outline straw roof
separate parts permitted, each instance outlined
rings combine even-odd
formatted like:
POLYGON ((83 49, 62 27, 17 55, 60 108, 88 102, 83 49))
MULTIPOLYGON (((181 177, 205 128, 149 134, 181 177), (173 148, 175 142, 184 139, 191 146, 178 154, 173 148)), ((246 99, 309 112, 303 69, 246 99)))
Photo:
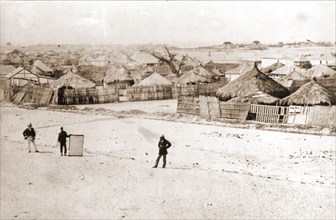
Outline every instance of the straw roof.
POLYGON ((289 96, 285 98, 284 98, 279 101, 280 105, 331 105, 336 104, 336 101, 334 95, 333 97, 333 93, 313 80, 310 81, 302 86, 295 92, 289 96))
POLYGON ((290 87, 292 84, 293 80, 306 80, 307 78, 303 75, 294 69, 294 70, 283 77, 280 79, 276 81, 278 82, 282 85, 286 87, 290 87))
POLYGON ((278 98, 282 98, 290 94, 288 90, 280 84, 275 81, 260 71, 256 65, 249 71, 243 75, 239 76, 237 79, 218 89, 216 94, 220 100, 225 101, 236 97, 249 95, 255 93, 262 92, 278 98))
POLYGON ((153 64, 158 63, 158 59, 153 56, 153 55, 145 53, 137 53, 133 55, 130 58, 136 62, 140 64, 153 64))
POLYGON ((294 71, 294 70, 299 73, 303 74, 305 71, 305 70, 295 66, 291 65, 284 65, 284 66, 280 68, 273 71, 272 74, 277 75, 287 75, 289 73, 294 71))
POLYGON ((249 71, 253 68, 253 64, 249 62, 246 62, 239 65, 239 66, 235 68, 225 72, 225 74, 237 74, 241 75, 244 74, 249 71))
POLYGON ((156 72, 154 73, 148 77, 141 81, 140 81, 139 85, 141 86, 145 86, 160 85, 170 85, 173 83, 158 73, 156 72))
POLYGON ((191 66, 195 67, 201 65, 201 61, 200 61, 195 58, 193 58, 187 55, 187 57, 186 55, 183 61, 183 65, 187 66, 191 66))
POLYGON ((44 72, 52 72, 52 69, 51 69, 42 62, 43 61, 38 60, 34 62, 33 65, 32 69, 33 73, 36 67, 37 68, 43 71, 44 72))
POLYGON ((229 100, 227 103, 241 103, 258 104, 274 104, 278 102, 279 100, 279 98, 274 97, 266 93, 259 91, 258 92, 249 94, 249 95, 237 97, 229 100))
POLYGON ((71 87, 74 88, 90 88, 95 87, 96 84, 86 79, 79 75, 70 72, 65 75, 64 75, 50 84, 51 87, 58 88, 65 86, 71 87))
POLYGON ((177 79, 174 81, 180 84, 196 83, 203 82, 209 82, 213 81, 212 78, 215 74, 208 71, 203 68, 198 66, 191 70, 185 73, 177 79))
POLYGON ((281 64, 278 60, 278 62, 272 64, 266 67, 261 69, 262 72, 265 73, 270 73, 286 65, 282 63, 281 64))
POLYGON ((14 67, 10 65, 0 65, 0 76, 2 75, 6 75, 11 72, 15 70, 15 67, 14 67))
POLYGON ((309 61, 306 56, 302 55, 298 55, 300 56, 296 56, 293 60, 296 62, 309 62, 309 61))
POLYGON ((325 65, 319 64, 307 70, 304 74, 304 75, 306 78, 321 77, 321 76, 325 77, 329 76, 336 75, 336 71, 335 71, 327 66, 325 65))
POLYGON ((320 58, 320 60, 326 61, 330 61, 332 63, 336 63, 336 56, 335 56, 330 52, 328 53, 323 54, 320 58))
POLYGON ((131 77, 130 73, 127 69, 123 68, 113 68, 109 70, 105 73, 104 82, 108 84, 109 83, 119 82, 126 81, 133 81, 132 77, 131 77))

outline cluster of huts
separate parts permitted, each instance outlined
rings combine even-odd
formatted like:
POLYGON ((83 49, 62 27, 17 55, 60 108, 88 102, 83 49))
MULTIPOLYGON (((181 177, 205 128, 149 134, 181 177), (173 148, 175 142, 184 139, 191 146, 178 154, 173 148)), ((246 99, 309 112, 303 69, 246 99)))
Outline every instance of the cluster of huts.
POLYGON ((279 59, 267 66, 261 67, 262 62, 243 62, 235 65, 229 64, 232 68, 228 70, 223 65, 210 62, 204 64, 195 58, 186 56, 181 64, 181 70, 180 74, 174 74, 168 65, 160 61, 152 55, 144 53, 136 53, 130 57, 121 53, 110 56, 101 55, 95 58, 84 56, 80 58, 77 65, 66 66, 62 71, 62 77, 55 78, 55 72, 41 61, 37 60, 28 67, 15 67, 1 65, 0 74, 1 89, 0 98, 16 102, 37 102, 41 104, 74 104, 105 103, 119 101, 131 101, 165 99, 178 98, 178 113, 191 113, 219 117, 238 119, 253 117, 266 122, 270 121, 275 122, 283 121, 290 111, 300 112, 296 110, 285 109, 289 106, 335 105, 336 84, 335 57, 332 53, 318 57, 320 61, 313 62, 303 55, 291 60, 287 58, 279 59), (80 68, 93 66, 106 70, 100 78, 95 80, 90 80, 81 76, 80 68), (269 112, 273 112, 271 117, 265 117, 269 112), (261 107, 256 105, 266 105, 270 108, 261 107), (262 118, 259 114, 264 114, 262 118))

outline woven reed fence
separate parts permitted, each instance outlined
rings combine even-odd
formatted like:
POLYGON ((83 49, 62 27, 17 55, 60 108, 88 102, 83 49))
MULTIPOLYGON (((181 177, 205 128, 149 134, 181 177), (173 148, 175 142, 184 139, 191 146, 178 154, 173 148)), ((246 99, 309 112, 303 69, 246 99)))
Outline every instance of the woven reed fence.
POLYGON ((189 95, 194 96, 202 95, 209 96, 215 96, 216 93, 219 88, 227 84, 229 82, 226 80, 222 81, 221 81, 213 83, 203 83, 188 85, 182 85, 176 84, 173 86, 173 90, 174 98, 176 98, 180 95, 187 96, 189 95))
POLYGON ((126 93, 120 95, 124 95, 127 96, 127 100, 130 101, 138 101, 153 100, 157 100, 172 99, 173 95, 172 86, 170 85, 162 86, 164 85, 155 85, 153 86, 135 86, 127 87, 126 89, 126 93))
POLYGON ((307 124, 314 125, 334 126, 336 126, 336 106, 310 106, 312 107, 307 107, 311 109, 310 110, 308 113, 308 117, 307 124))
POLYGON ((220 117, 222 118, 231 119, 246 120, 249 112, 250 106, 250 104, 231 103, 221 102, 220 103, 220 113, 221 111, 220 117))
POLYGON ((88 104, 109 103, 114 102, 119 100, 119 90, 115 87, 107 87, 105 88, 100 87, 96 88, 91 88, 69 89, 64 89, 64 93, 63 93, 62 97, 59 97, 58 102, 58 104, 74 105, 75 104, 88 104))
POLYGON ((219 118, 221 114, 220 110, 220 106, 219 101, 216 97, 213 97, 199 96, 200 111, 200 115, 204 117, 219 118))
POLYGON ((21 102, 32 103, 34 103, 44 105, 48 105, 52 102, 53 94, 54 96, 54 91, 51 89, 40 87, 30 87, 32 88, 27 88, 24 92, 26 93, 21 101, 21 102))
POLYGON ((255 120, 260 122, 273 123, 287 123, 288 119, 289 107, 276 106, 260 105, 255 104, 251 104, 250 107, 250 113, 255 114, 256 116, 255 120))
POLYGON ((200 114, 200 110, 199 97, 197 96, 184 96, 180 95, 179 97, 178 95, 177 108, 177 113, 187 114, 198 115, 200 114))

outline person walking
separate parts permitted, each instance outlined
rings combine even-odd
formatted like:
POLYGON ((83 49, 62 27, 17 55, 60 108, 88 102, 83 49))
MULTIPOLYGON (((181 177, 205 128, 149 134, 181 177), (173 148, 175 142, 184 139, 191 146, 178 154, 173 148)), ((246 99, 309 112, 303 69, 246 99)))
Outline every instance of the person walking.
POLYGON ((28 144, 28 151, 29 149, 28 153, 31 153, 30 146, 32 144, 34 146, 35 152, 40 152, 37 149, 35 142, 35 140, 36 134, 34 129, 33 128, 31 123, 29 123, 28 126, 28 128, 24 130, 23 135, 28 144))
POLYGON ((66 142, 66 138, 70 136, 70 135, 67 134, 67 132, 63 130, 63 127, 60 128, 61 131, 58 136, 58 141, 60 144, 60 152, 62 157, 63 155, 63 148, 64 150, 64 155, 65 157, 67 153, 66 142))
POLYGON ((168 153, 167 149, 171 147, 171 143, 166 139, 165 138, 163 134, 160 138, 160 139, 158 143, 159 153, 157 158, 156 161, 155 166, 154 164, 153 168, 157 168, 158 165, 161 158, 162 156, 163 158, 163 168, 165 168, 166 164, 166 156, 168 153))

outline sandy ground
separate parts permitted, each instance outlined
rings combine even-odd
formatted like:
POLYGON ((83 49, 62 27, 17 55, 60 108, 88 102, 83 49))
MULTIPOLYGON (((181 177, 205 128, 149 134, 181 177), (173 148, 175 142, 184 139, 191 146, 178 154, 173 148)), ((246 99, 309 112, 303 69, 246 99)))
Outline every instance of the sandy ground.
POLYGON ((335 151, 336 141, 335 136, 308 135, 250 129, 231 128, 212 125, 202 125, 146 119, 134 117, 120 118, 109 116, 80 114, 42 110, 30 110, 13 107, 1 107, 1 219, 172 219, 247 219, 255 218, 280 219, 335 219, 335 151), (84 134, 84 157, 61 157, 56 140, 60 125, 70 134, 84 134), (157 155, 157 141, 162 133, 172 142, 173 146, 169 151, 167 169, 151 168, 157 155), (37 144, 41 153, 29 153, 21 133, 30 121, 37 132, 37 144))

